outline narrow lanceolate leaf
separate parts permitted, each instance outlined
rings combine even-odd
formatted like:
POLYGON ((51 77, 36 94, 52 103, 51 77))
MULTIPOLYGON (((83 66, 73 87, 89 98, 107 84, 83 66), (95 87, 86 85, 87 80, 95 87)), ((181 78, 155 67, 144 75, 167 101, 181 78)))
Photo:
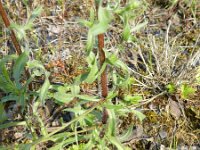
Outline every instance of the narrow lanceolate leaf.
POLYGON ((94 8, 91 8, 90 11, 90 22, 94 23, 95 19, 95 13, 94 8))
POLYGON ((13 70, 13 77, 17 83, 19 82, 21 74, 24 72, 26 63, 27 63, 28 59, 28 53, 27 52, 23 52, 17 59, 14 65, 13 70))
POLYGON ((143 120, 146 116, 142 113, 140 111, 134 110, 133 111, 133 112, 138 118, 142 123, 143 120))
POLYGON ((95 36, 99 34, 105 33, 107 30, 109 26, 109 24, 102 22, 99 23, 94 25, 90 28, 89 33, 90 31, 92 35, 95 36))
POLYGON ((126 24, 124 27, 122 35, 123 39, 123 40, 128 41, 131 35, 130 25, 127 23, 126 24))
POLYGON ((124 142, 128 140, 129 140, 130 137, 133 136, 133 125, 131 125, 126 132, 119 136, 119 140, 122 142, 124 142))
POLYGON ((139 102, 141 99, 142 101, 142 96, 140 95, 126 95, 124 98, 124 100, 133 104, 135 104, 139 102))
POLYGON ((96 73, 97 75, 98 69, 97 64, 94 64, 90 70, 90 71, 88 75, 86 80, 84 81, 90 84, 93 83, 96 79, 97 78, 96 73))
POLYGON ((132 29, 131 28, 131 32, 139 31, 141 28, 145 27, 148 23, 148 21, 146 21, 137 25, 132 29))
POLYGON ((29 19, 29 21, 32 21, 41 14, 42 10, 43 10, 41 6, 40 6, 36 8, 32 13, 29 19))
POLYGON ((79 19, 79 22, 80 24, 89 28, 90 27, 94 24, 93 23, 89 21, 81 19, 80 21, 79 19))
POLYGON ((11 93, 9 92, 16 93, 17 91, 17 90, 14 84, 11 80, 9 76, 9 74, 6 68, 4 63, 0 63, 0 89, 4 91, 6 93, 11 93))
POLYGON ((74 85, 76 84, 72 85, 71 86, 71 92, 74 97, 75 97, 80 93, 80 89, 79 85, 74 85))
POLYGON ((12 23, 9 28, 12 29, 13 29, 18 33, 16 35, 19 40, 20 40, 26 36, 26 28, 28 28, 24 25, 19 25, 15 23, 12 23))
POLYGON ((88 32, 87 43, 86 48, 88 55, 90 53, 94 45, 95 39, 94 35, 91 33, 91 31, 88 32))
POLYGON ((117 138, 113 136, 109 136, 109 139, 112 144, 116 146, 118 150, 125 150, 125 148, 117 138))
POLYGON ((47 97, 47 93, 50 86, 50 83, 47 76, 44 83, 42 86, 41 90, 40 91, 40 95, 39 96, 42 103, 43 105, 46 97, 47 97))
POLYGON ((115 13, 120 14, 118 15, 122 15, 127 12, 128 12, 137 8, 141 5, 140 1, 131 1, 129 4, 122 8, 116 10, 115 13))
POLYGON ((21 111, 22 113, 24 111, 26 104, 26 95, 24 91, 23 90, 19 92, 21 93, 18 95, 20 95, 18 99, 16 100, 17 102, 21 107, 22 108, 21 111))
POLYGON ((72 99, 73 101, 74 96, 72 94, 68 94, 61 92, 63 93, 57 92, 56 92, 53 97, 58 101, 63 103, 67 103, 71 101, 72 99))
POLYGON ((90 69, 89 73, 87 75, 87 79, 86 77, 85 82, 90 83, 94 82, 96 80, 97 76, 96 77, 98 70, 97 60, 95 56, 92 52, 91 52, 89 56, 87 57, 87 61, 89 65, 90 69))
POLYGON ((97 101, 96 102, 100 100, 100 99, 95 96, 83 95, 79 95, 75 96, 82 100, 89 101, 95 101, 93 102, 97 101))
POLYGON ((108 64, 109 63, 111 65, 115 65, 115 63, 118 59, 118 58, 115 54, 111 54, 106 60, 108 64))
POLYGON ((27 64, 30 69, 39 68, 43 70, 44 72, 45 70, 45 69, 41 62, 36 60, 32 60, 34 61, 29 61, 27 64))
POLYGON ((117 60, 114 65, 117 67, 121 68, 123 71, 128 72, 128 66, 123 62, 119 60, 117 60))
POLYGON ((116 125, 116 119, 117 121, 114 110, 113 109, 111 110, 107 110, 109 115, 108 126, 108 133, 107 131, 108 136, 115 136, 116 132, 115 133, 116 125))
POLYGON ((4 104, 2 103, 0 103, 0 123, 4 122, 7 118, 6 112, 5 112, 4 108, 4 104))
POLYGON ((106 24, 109 24, 113 17, 111 12, 107 9, 102 7, 103 6, 99 6, 98 13, 98 18, 99 22, 106 24))
POLYGON ((8 128, 14 126, 25 125, 26 127, 26 122, 24 121, 20 121, 22 122, 11 122, 3 124, 0 125, 0 130, 6 128, 8 128))

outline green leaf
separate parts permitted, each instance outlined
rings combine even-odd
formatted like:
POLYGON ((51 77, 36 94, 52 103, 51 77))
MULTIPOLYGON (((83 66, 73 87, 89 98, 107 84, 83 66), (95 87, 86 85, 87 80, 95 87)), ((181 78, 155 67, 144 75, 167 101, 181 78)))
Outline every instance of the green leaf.
POLYGON ((38 68, 43 70, 44 72, 45 70, 45 69, 41 62, 37 60, 31 60, 33 61, 29 61, 27 64, 30 69, 38 68))
POLYGON ((0 123, 5 122, 3 121, 7 120, 7 116, 5 111, 4 108, 4 104, 2 103, 0 103, 0 123))
POLYGON ((16 101, 21 107, 21 112, 23 112, 25 108, 26 104, 26 93, 23 91, 25 90, 21 90, 19 94, 19 99, 16 100, 16 101))
POLYGON ((115 64, 118 59, 118 57, 114 54, 110 54, 112 55, 108 56, 108 58, 106 58, 107 63, 111 65, 115 65, 115 64))
POLYGON ((19 98, 20 97, 12 93, 8 95, 1 98, 1 102, 5 102, 9 101, 18 100, 19 98))
POLYGON ((26 7, 28 6, 28 0, 22 0, 23 4, 27 6, 26 7))
POLYGON ((46 77, 45 81, 40 90, 40 92, 39 96, 42 103, 43 105, 44 103, 44 102, 47 96, 48 90, 50 86, 50 83, 48 77, 46 77))
POLYGON ((83 25, 89 28, 92 27, 93 23, 89 21, 81 19, 78 21, 81 25, 83 25))
POLYGON ((6 68, 4 63, 2 61, 0 64, 0 89, 4 91, 6 93, 17 93, 18 91, 14 84, 10 79, 9 74, 6 68))
POLYGON ((40 61, 34 60, 27 62, 27 65, 30 70, 31 68, 32 76, 40 76, 44 74, 48 75, 46 74, 48 74, 48 70, 47 72, 46 70, 40 61))
POLYGON ((2 146, 0 146, 0 149, 3 150, 8 150, 8 147, 2 146))
POLYGON ((86 26, 86 27, 91 28, 93 26, 95 19, 95 13, 93 8, 91 8, 90 11, 90 17, 89 21, 81 19, 78 21, 80 24, 86 26))
POLYGON ((15 60, 19 57, 15 54, 11 54, 13 55, 7 55, 0 59, 0 63, 2 64, 6 64, 5 63, 10 61, 11 63, 14 59, 15 60))
POLYGON ((76 97, 80 92, 80 86, 78 85, 73 84, 75 85, 71 85, 71 92, 74 97, 76 97))
POLYGON ((183 84, 182 86, 181 84, 181 97, 184 99, 190 98, 188 97, 194 94, 196 90, 188 85, 187 84, 183 84))
POLYGON ((108 115, 109 113, 108 126, 108 130, 107 135, 110 136, 115 136, 116 132, 115 130, 116 128, 116 119, 117 121, 116 116, 114 111, 112 108, 111 110, 107 109, 108 115))
POLYGON ((124 142, 128 140, 129 140, 129 139, 133 134, 133 125, 131 125, 125 133, 122 134, 124 135, 120 135, 119 138, 120 142, 124 142))
POLYGON ((105 98, 108 100, 111 100, 117 96, 119 94, 115 91, 111 91, 107 94, 109 95, 105 98))
POLYGON ((0 125, 0 130, 6 128, 8 128, 14 126, 19 126, 23 125, 26 126, 26 121, 23 121, 19 122, 11 122, 3 124, 0 125))
POLYGON ((28 53, 27 52, 23 52, 17 59, 14 65, 13 70, 13 77, 15 80, 18 85, 19 83, 20 77, 23 72, 24 72, 26 63, 28 62, 28 53))
POLYGON ((134 114, 138 117, 138 118, 142 123, 143 120, 146 116, 142 113, 141 112, 136 110, 132 110, 134 114))
POLYGON ((115 63, 115 66, 121 68, 123 71, 128 72, 128 67, 125 63, 118 59, 115 63))
POLYGON ((99 34, 105 33, 107 30, 109 26, 110 25, 105 22, 101 22, 97 24, 95 24, 90 28, 89 33, 93 35, 94 36, 98 35, 99 34))
POLYGON ((55 88, 54 89, 59 92, 62 93, 70 92, 71 90, 71 86, 69 85, 64 84, 66 85, 62 86, 59 86, 55 88))
POLYGON ((77 98, 88 101, 95 101, 93 102, 97 101, 96 102, 100 100, 100 99, 95 96, 83 95, 78 95, 75 97, 79 97, 77 98))
POLYGON ((86 48, 88 55, 90 53, 93 47, 95 40, 95 38, 91 31, 88 32, 87 41, 86 48))
POLYGON ((38 17, 41 13, 43 9, 40 5, 39 7, 38 7, 35 9, 34 10, 29 18, 29 21, 34 21, 36 17, 38 17))
POLYGON ((142 100, 142 96, 140 95, 132 95, 134 96, 130 95, 125 95, 124 100, 127 102, 129 102, 133 104, 140 103, 138 102, 142 100))
POLYGON ((118 150, 125 150, 125 148, 122 144, 117 138, 113 136, 109 136, 108 138, 112 144, 116 146, 118 150))
POLYGON ((166 86, 167 90, 169 93, 169 94, 173 94, 176 90, 176 88, 174 84, 172 83, 171 83, 166 86))
POLYGON ((92 22, 92 25, 94 23, 95 19, 95 13, 94 8, 91 8, 90 11, 90 22, 92 22))
POLYGON ((119 104, 117 105, 109 104, 105 104, 102 106, 104 106, 108 109, 110 109, 119 110, 124 108, 124 106, 119 104))
POLYGON ((146 21, 137 25, 133 28, 132 27, 131 32, 139 31, 141 28, 145 27, 148 23, 148 21, 146 21))
POLYGON ((113 17, 112 18, 112 14, 107 8, 103 8, 100 4, 98 11, 98 19, 100 23, 109 24, 111 21, 113 17))
POLYGON ((94 54, 94 53, 91 52, 89 56, 88 58, 87 56, 87 61, 89 65, 90 69, 89 73, 88 74, 86 80, 85 78, 85 82, 89 83, 90 84, 94 82, 96 80, 98 71, 97 59, 94 54))
POLYGON ((126 23, 126 25, 124 27, 122 35, 123 39, 123 40, 128 41, 129 41, 131 34, 131 32, 130 27, 128 23, 126 23))
POLYGON ((32 145, 28 143, 26 144, 20 144, 15 147, 15 149, 20 150, 30 150, 30 149, 32 145))
POLYGON ((56 92, 53 96, 56 100, 63 103, 67 103, 71 101, 72 99, 73 101, 74 96, 72 94, 68 94, 64 93, 56 92))
POLYGON ((82 83, 82 82, 86 80, 89 73, 89 72, 85 73, 84 73, 76 77, 75 80, 74 84, 78 85, 82 83))
POLYGON ((15 24, 16 23, 10 23, 12 24, 8 27, 12 29, 13 29, 18 33, 16 34, 19 40, 20 40, 26 36, 25 27, 26 26, 15 24))
POLYGON ((123 15, 125 13, 130 12, 130 11, 135 9, 139 7, 141 4, 141 2, 139 1, 130 1, 130 3, 124 7, 122 8, 117 9, 115 12, 116 13, 120 15, 123 15))

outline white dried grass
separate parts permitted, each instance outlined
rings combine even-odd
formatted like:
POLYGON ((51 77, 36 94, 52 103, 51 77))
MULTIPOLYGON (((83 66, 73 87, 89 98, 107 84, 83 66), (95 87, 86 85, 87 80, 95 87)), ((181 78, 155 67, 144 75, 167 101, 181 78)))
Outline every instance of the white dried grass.
POLYGON ((180 46, 178 42, 179 34, 175 37, 170 37, 169 34, 171 24, 170 21, 167 29, 164 43, 160 44, 160 42, 158 43, 153 35, 148 35, 148 41, 143 42, 142 44, 140 43, 134 43, 134 45, 137 50, 137 54, 139 55, 146 70, 144 74, 139 71, 141 70, 136 70, 132 68, 129 69, 133 74, 136 79, 137 84, 145 88, 156 89, 160 89, 158 90, 163 91, 164 86, 165 86, 170 83, 172 83, 178 86, 183 83, 185 83, 194 84, 196 80, 195 75, 197 69, 200 64, 200 52, 199 48, 197 51, 197 47, 199 38, 198 36, 196 43, 193 46, 193 50, 189 57, 185 60, 181 60, 181 56, 183 52, 179 50, 180 46), (147 59, 146 53, 148 53, 152 58, 153 56, 153 61, 147 60, 146 57, 147 59))

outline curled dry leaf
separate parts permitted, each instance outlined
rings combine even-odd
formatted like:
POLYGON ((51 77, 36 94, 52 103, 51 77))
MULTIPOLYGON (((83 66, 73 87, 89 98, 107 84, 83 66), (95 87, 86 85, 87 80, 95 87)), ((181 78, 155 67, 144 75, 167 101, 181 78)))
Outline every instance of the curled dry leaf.
POLYGON ((172 100, 173 99, 168 100, 170 101, 169 107, 169 111, 172 116, 177 120, 179 119, 181 115, 181 111, 179 106, 177 102, 172 100))

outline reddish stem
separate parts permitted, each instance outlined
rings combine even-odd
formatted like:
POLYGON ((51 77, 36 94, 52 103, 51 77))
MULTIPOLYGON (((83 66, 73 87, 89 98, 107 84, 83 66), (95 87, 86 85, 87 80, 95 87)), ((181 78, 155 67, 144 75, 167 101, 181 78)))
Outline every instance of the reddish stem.
MULTIPOLYGON (((5 9, 3 7, 1 0, 0 1, 0 14, 6 27, 9 28, 10 24, 10 22, 7 16, 5 9)), ((20 46, 15 35, 14 31, 12 29, 11 32, 11 39, 13 43, 16 50, 16 52, 19 56, 22 52, 20 46)))
MULTIPOLYGON (((102 67, 104 62, 105 62, 106 56, 105 58, 105 53, 103 49, 104 47, 104 34, 99 34, 98 37, 98 41, 99 55, 100 63, 100 67, 102 67)), ((108 94, 108 85, 107 81, 108 83, 107 78, 107 68, 105 68, 105 69, 101 75, 101 93, 103 98, 106 98, 108 94)), ((106 124, 108 119, 108 113, 106 109, 107 108, 103 108, 102 121, 103 124, 106 124)))
MULTIPOLYGON (((104 47, 104 34, 99 34, 98 37, 98 45, 99 51, 100 67, 104 66, 103 65, 103 62, 104 64, 106 58, 105 57, 105 53, 103 49, 104 47)), ((101 88, 102 92, 101 93, 103 98, 107 97, 108 93, 107 77, 107 72, 106 67, 105 69, 101 75, 101 88)))
MULTIPOLYGON (((1 0, 0 1, 0 14, 7 29, 8 28, 9 28, 10 25, 10 21, 9 20, 6 12, 1 1, 1 0)), ((11 30, 11 39, 13 43, 16 50, 17 55, 20 55, 22 52, 21 48, 18 41, 17 40, 17 39, 13 30, 11 30)), ((26 71, 25 69, 25 73, 27 77, 30 77, 30 74, 27 69, 26 71)), ((33 89, 32 84, 29 84, 29 89, 31 90, 33 89)))

